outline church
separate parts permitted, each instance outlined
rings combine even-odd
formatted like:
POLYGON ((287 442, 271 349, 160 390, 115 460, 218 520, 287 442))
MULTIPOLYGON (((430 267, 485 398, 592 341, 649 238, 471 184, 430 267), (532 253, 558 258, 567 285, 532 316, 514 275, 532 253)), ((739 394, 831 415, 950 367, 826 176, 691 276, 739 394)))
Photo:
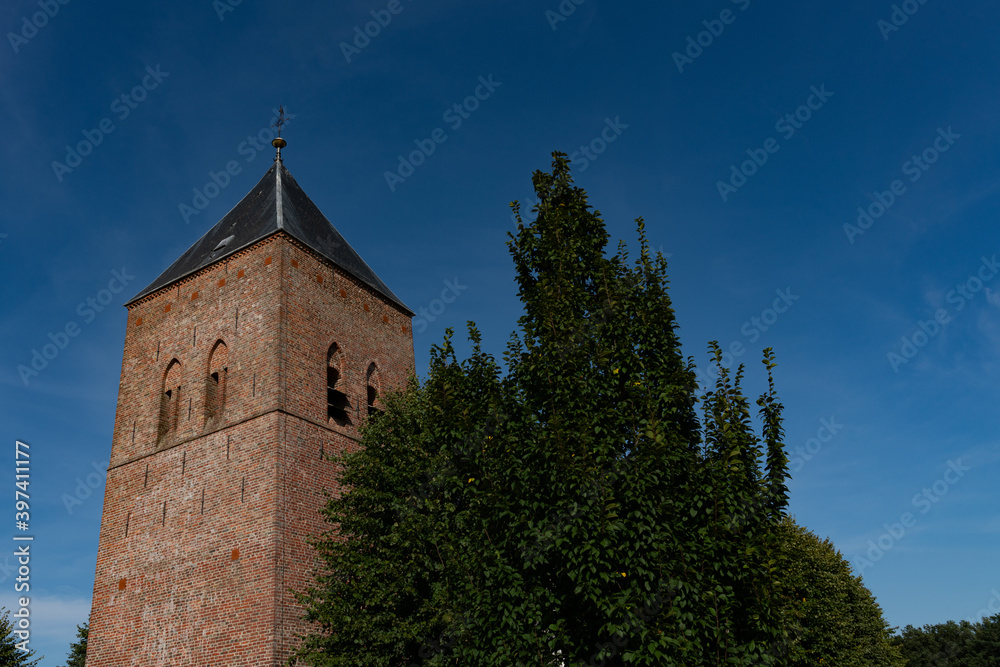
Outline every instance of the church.
POLYGON ((315 555, 306 538, 328 529, 318 511, 325 503, 324 491, 338 492, 336 470, 328 455, 358 449, 358 427, 379 410, 382 392, 403 386, 414 365, 411 311, 380 279, 308 197, 283 164, 281 153, 287 142, 277 138, 275 162, 251 191, 154 281, 127 303, 127 328, 100 535, 87 656, 87 667, 276 667, 285 663, 307 627, 293 593, 310 585, 315 555))

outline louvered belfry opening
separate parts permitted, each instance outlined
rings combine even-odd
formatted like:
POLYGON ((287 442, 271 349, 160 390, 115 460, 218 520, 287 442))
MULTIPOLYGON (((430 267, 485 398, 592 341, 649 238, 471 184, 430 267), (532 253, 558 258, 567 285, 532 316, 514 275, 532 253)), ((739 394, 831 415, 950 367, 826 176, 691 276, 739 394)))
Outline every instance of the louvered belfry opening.
POLYGON ((369 420, 382 412, 377 405, 379 394, 379 384, 378 369, 374 362, 369 365, 366 375, 367 401, 369 420))
POLYGON ((327 417, 342 426, 350 423, 349 410, 351 406, 347 394, 342 391, 342 380, 340 368, 341 356, 337 345, 333 344, 328 352, 327 375, 327 417))

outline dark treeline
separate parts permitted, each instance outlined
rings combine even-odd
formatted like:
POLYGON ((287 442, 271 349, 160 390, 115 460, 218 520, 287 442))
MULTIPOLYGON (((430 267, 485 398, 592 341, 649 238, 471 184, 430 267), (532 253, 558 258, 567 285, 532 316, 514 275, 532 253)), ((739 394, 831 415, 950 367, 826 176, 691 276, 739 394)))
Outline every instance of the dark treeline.
POLYGON ((1000 667, 1000 613, 975 623, 950 621, 934 625, 926 625, 921 628, 906 626, 900 635, 893 638, 893 643, 899 647, 909 667, 1000 667))

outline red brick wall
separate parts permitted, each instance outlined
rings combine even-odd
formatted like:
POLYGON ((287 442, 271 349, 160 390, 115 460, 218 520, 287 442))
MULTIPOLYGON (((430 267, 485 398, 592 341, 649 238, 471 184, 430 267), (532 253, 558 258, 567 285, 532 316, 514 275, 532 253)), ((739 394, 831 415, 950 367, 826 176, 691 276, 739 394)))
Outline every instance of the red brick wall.
POLYGON ((304 539, 325 529, 318 511, 324 501, 323 488, 336 491, 333 466, 322 455, 356 447, 356 428, 366 416, 365 372, 372 361, 378 366, 382 389, 401 386, 414 364, 410 315, 281 233, 130 306, 117 411, 101 529, 87 667, 194 666, 276 667, 284 662, 305 625, 290 592, 308 586, 314 554, 304 539), (341 426, 326 418, 326 352, 335 341, 343 353, 341 388, 352 402, 351 424, 341 426), (226 344, 225 403, 220 416, 206 420, 210 352, 219 339, 226 344), (180 395, 174 429, 161 436, 161 406, 166 370, 173 359, 180 361, 180 395))
POLYGON ((351 420, 356 424, 364 415, 367 401, 365 380, 369 364, 375 363, 384 386, 401 387, 414 364, 410 316, 343 274, 334 275, 329 267, 322 264, 310 253, 291 244, 284 244, 283 261, 287 269, 284 287, 282 353, 280 360, 285 380, 283 403, 289 412, 326 423, 326 374, 316 369, 325 369, 328 351, 335 342, 342 352, 341 380, 355 410, 351 420))

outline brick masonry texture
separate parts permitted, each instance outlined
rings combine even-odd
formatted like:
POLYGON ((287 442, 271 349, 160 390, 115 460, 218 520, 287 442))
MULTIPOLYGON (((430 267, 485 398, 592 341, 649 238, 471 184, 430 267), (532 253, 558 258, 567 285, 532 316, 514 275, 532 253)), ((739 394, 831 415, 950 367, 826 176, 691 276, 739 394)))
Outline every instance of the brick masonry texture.
POLYGON ((88 650, 87 667, 275 667, 286 663, 299 635, 309 630, 291 592, 310 585, 315 554, 305 539, 327 529, 319 513, 326 490, 339 493, 333 464, 324 455, 357 449, 357 428, 367 417, 367 382, 374 363, 372 382, 381 392, 403 386, 414 365, 411 315, 281 232, 130 305, 100 537, 88 650), (348 421, 341 423, 327 417, 327 360, 332 344, 337 344, 338 389, 348 395, 348 421))

